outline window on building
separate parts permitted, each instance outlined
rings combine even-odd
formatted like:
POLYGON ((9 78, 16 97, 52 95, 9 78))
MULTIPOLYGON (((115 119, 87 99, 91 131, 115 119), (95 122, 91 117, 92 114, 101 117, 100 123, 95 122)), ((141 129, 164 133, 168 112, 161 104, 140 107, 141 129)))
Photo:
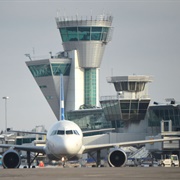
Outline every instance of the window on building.
POLYGON ((51 69, 49 64, 44 64, 40 65, 32 65, 28 66, 29 69, 34 77, 38 77, 51 76, 52 74, 51 69))
POLYGON ((85 104, 89 105, 96 106, 96 69, 85 69, 85 80, 84 78, 85 90, 84 94, 85 96, 85 104))
POLYGON ((92 27, 84 26, 86 27, 81 26, 79 27, 68 27, 60 28, 60 32, 61 36, 63 42, 74 41, 106 41, 109 29, 108 27, 102 27, 96 26, 92 27))
POLYGON ((70 70, 71 64, 66 64, 52 63, 51 65, 54 77, 55 76, 60 76, 58 75, 63 74, 65 76, 69 76, 70 72, 70 70))

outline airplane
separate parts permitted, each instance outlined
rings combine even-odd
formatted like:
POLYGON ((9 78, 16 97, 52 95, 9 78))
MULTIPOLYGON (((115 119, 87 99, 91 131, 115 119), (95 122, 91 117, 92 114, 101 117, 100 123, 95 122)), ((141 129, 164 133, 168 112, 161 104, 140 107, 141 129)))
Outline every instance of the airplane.
MULTIPOLYGON (((21 164, 21 159, 19 151, 27 151, 27 162, 29 169, 32 163, 35 159, 41 153, 47 156, 51 160, 63 160, 63 159, 67 160, 73 157, 94 151, 99 151, 97 150, 112 148, 108 155, 107 159, 110 167, 121 167, 125 165, 127 160, 127 156, 124 150, 121 149, 122 146, 140 145, 141 144, 169 141, 171 142, 173 141, 180 140, 180 137, 174 138, 162 139, 144 140, 127 142, 109 143, 105 144, 83 145, 83 133, 79 126, 73 122, 68 120, 64 120, 64 114, 63 97, 61 97, 61 116, 60 120, 52 124, 49 130, 45 133, 38 133, 32 132, 35 134, 47 135, 46 142, 45 146, 30 146, 20 145, 4 144, 0 144, 0 148, 5 148, 9 149, 3 153, 2 158, 2 166, 5 168, 18 168, 21 164), (32 159, 30 153, 33 152, 38 154, 32 159)), ((63 84, 61 79, 61 86, 63 89, 63 84)), ((21 132, 20 130, 15 132, 21 132)))

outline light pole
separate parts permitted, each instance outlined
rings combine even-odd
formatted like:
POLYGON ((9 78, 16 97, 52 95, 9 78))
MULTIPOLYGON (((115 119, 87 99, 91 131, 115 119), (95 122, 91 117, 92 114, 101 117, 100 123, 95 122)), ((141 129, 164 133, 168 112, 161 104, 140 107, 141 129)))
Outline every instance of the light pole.
POLYGON ((1 98, 5 100, 5 132, 7 132, 7 99, 9 99, 9 97, 7 96, 1 98))

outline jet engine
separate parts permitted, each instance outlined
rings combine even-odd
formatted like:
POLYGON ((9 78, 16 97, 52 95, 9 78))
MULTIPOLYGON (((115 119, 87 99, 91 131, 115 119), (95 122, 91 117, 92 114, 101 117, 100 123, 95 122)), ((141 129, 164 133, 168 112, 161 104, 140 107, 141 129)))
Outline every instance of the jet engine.
POLYGON ((19 168, 20 164, 21 164, 21 160, 20 156, 17 151, 10 149, 11 150, 7 150, 3 155, 2 162, 2 166, 5 168, 19 168))
POLYGON ((109 153, 108 158, 108 162, 111 167, 121 167, 125 165, 127 160, 127 156, 125 152, 121 149, 114 149, 109 153))

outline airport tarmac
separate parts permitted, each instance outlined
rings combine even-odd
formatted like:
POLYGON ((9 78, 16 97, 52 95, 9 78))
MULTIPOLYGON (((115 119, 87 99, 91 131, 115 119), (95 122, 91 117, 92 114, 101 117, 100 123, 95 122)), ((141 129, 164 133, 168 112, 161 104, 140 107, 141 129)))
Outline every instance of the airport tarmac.
POLYGON ((3 180, 15 180, 13 179, 20 180, 66 180, 88 180, 92 179, 105 180, 167 180, 165 179, 172 180, 179 180, 180 178, 180 168, 175 167, 171 168, 161 167, 148 167, 150 168, 144 167, 133 167, 113 168, 105 167, 103 168, 46 168, 24 169, 0 169, 0 179, 3 180))

